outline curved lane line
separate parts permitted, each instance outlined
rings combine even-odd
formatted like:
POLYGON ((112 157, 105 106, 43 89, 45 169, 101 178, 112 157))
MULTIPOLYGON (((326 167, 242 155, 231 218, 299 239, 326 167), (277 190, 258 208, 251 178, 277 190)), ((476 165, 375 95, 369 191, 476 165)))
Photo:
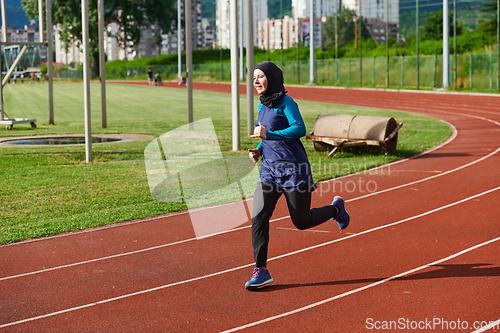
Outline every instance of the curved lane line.
MULTIPOLYGON (((221 332, 223 333, 227 333, 239 331, 248 328, 274 320, 278 319, 304 311, 308 310, 313 308, 330 302, 368 289, 398 278, 405 276, 452 259, 472 251, 500 240, 500 237, 478 244, 449 256, 421 266, 396 275, 381 280, 359 288, 337 295, 333 297, 322 300, 294 310, 270 317, 251 323, 228 330, 221 332)), ((496 325, 493 324, 500 322, 500 320, 487 326, 490 328, 496 325)), ((482 332, 485 330, 479 330, 478 332, 482 332)))
MULTIPOLYGON (((0 281, 2 281, 51 271, 107 260, 145 252, 197 240, 197 238, 190 238, 184 240, 143 249, 89 260, 79 262, 30 272, 0 278, 0 281)), ((400 185, 387 189, 375 192, 359 197, 346 200, 346 202, 350 202, 398 189, 443 176, 470 166, 475 164, 494 155, 500 151, 500 146, 498 149, 474 161, 451 170, 432 176, 408 183, 400 185)), ((369 169, 372 171, 407 161, 429 153, 438 149, 446 145, 455 139, 458 134, 458 132, 454 126, 450 124, 452 127, 452 136, 442 144, 409 158, 383 165, 373 169, 369 169)), ((249 225, 204 236, 198 239, 208 238, 235 231, 246 229, 252 227, 249 225)), ((490 119, 472 115, 460 114, 460 115, 472 117, 491 122, 499 126, 500 126, 500 123, 490 119)), ((322 183, 326 183, 357 175, 360 173, 329 180, 322 183)), ((287 215, 270 221, 271 223, 291 217, 287 215)), ((450 113, 445 111, 441 111, 445 113, 450 113)))
MULTIPOLYGON (((103 304, 168 288, 224 274, 246 268, 254 266, 254 263, 244 265, 240 266, 209 274, 152 288, 99 301, 38 316, 0 325, 0 328, 2 328, 33 321, 83 309, 103 304)), ((500 190, 500 186, 455 202, 405 219, 348 236, 312 246, 299 250, 291 252, 268 259, 268 261, 276 260, 339 242, 348 239, 356 237, 407 222, 463 203, 481 196, 486 195, 495 191, 500 190)), ((356 289, 351 291, 334 297, 325 301, 319 302, 322 304, 335 299, 346 296, 351 294, 368 288, 427 267, 443 261, 451 259, 451 256, 420 267, 380 281, 361 288, 356 289)), ((500 237, 460 252, 453 256, 457 256, 479 247, 500 239, 500 237)), ((266 321, 277 319, 279 317, 275 316, 264 320, 256 322, 253 326, 266 321)), ((288 313, 287 311, 286 315, 292 314, 301 311, 306 310, 306 308, 301 308, 288 313)), ((319 305, 319 303, 313 303, 317 305, 309 306, 309 308, 319 305)))

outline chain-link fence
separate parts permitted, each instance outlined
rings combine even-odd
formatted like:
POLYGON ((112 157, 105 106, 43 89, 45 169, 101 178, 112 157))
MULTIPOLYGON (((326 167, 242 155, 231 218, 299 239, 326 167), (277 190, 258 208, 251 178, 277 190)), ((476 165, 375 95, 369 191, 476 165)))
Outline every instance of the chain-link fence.
MULTIPOLYGON (((442 87, 443 64, 442 55, 437 56, 395 56, 389 58, 389 63, 387 67, 387 58, 383 57, 371 58, 362 58, 361 63, 359 58, 347 58, 324 60, 317 60, 315 70, 316 85, 333 85, 350 87, 413 88, 433 89, 442 87)), ((456 78, 457 88, 485 91, 493 91, 497 89, 497 72, 498 66, 496 54, 464 54, 457 55, 456 78)), ((177 65, 152 65, 154 66, 106 67, 106 80, 146 80, 148 68, 151 67, 154 73, 160 72, 163 81, 178 79, 178 70, 177 65)), ((192 77, 194 81, 211 81, 215 82, 230 81, 230 63, 209 64, 193 65, 193 73, 192 77)), ((309 82, 310 70, 308 60, 276 63, 282 68, 286 84, 303 84, 309 82)), ((55 77, 59 72, 59 79, 82 80, 82 70, 62 70, 54 72, 55 77)), ((450 56, 450 71, 449 84, 453 89, 455 81, 455 70, 454 57, 450 56)), ((182 66, 182 76, 186 77, 186 68, 182 66)))

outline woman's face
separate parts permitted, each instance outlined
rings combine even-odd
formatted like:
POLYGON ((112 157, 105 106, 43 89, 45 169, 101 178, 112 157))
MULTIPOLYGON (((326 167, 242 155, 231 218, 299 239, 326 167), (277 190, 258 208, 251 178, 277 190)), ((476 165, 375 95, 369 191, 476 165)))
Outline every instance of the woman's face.
POLYGON ((259 69, 255 69, 254 71, 253 82, 254 87, 259 95, 263 95, 266 91, 268 87, 268 83, 267 78, 263 71, 259 69))

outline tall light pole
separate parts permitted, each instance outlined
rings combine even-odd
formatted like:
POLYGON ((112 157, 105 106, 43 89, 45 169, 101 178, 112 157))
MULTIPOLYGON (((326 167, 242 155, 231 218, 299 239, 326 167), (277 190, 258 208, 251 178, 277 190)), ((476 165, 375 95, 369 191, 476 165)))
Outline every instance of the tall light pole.
POLYGON ((417 69, 416 88, 419 89, 419 0, 416 0, 416 47, 417 65, 417 69))
POLYGON ((185 34, 186 56, 186 74, 187 90, 188 124, 188 130, 193 130, 193 98, 192 93, 193 87, 192 56, 192 28, 191 5, 191 0, 186 0, 184 5, 185 19, 185 34))
POLYGON ((340 1, 342 0, 339 0, 339 3, 335 2, 336 7, 335 14, 335 23, 334 28, 335 26, 335 49, 336 69, 336 84, 338 84, 339 74, 338 75, 339 67, 338 48, 338 20, 340 8, 340 1))
POLYGON ((232 107, 232 145, 233 151, 238 151, 240 147, 240 133, 239 129, 240 125, 239 118, 239 88, 238 53, 238 0, 230 0, 230 25, 231 47, 230 54, 231 52, 231 85, 232 107))
POLYGON ((360 82, 360 88, 362 85, 362 21, 361 8, 361 4, 362 0, 359 0, 358 16, 359 28, 358 26, 359 32, 359 60, 360 82))
POLYGON ((49 114, 49 124, 54 125, 53 102, 53 49, 52 26, 51 1, 46 1, 46 23, 47 45, 47 64, 48 84, 48 88, 49 94, 48 98, 49 114))
POLYGON ((449 86, 449 23, 448 6, 449 8, 448 0, 443 0, 443 88, 448 90, 449 86))
POLYGON ((239 9, 240 7, 239 13, 240 17, 239 34, 239 42, 240 46, 239 51, 240 49, 239 64, 240 64, 239 71, 240 73, 239 80, 242 81, 244 80, 244 71, 243 67, 244 51, 243 42, 244 44, 243 32, 244 34, 243 25, 244 22, 243 15, 244 0, 240 0, 240 4, 239 9))
MULTIPOLYGON (((6 5, 5 1, 0 1, 1 10, 2 14, 2 29, 1 42, 7 42, 7 22, 6 9, 6 5)), ((0 52, 0 120, 4 120, 4 115, 3 92, 3 77, 1 68, 2 60, 2 56, 0 52)), ((43 42, 43 28, 41 23, 39 24, 40 36, 40 42, 43 42)), ((39 0, 39 13, 43 13, 43 9, 41 9, 41 0, 39 0)), ((40 16, 39 20, 43 21, 43 17, 42 14, 39 14, 40 16)))
POLYGON ((98 0, 98 20, 99 42, 99 70, 101 90, 101 128, 107 128, 106 105, 106 101, 105 78, 106 78, 105 71, 105 63, 104 40, 104 0, 98 0))
POLYGON ((314 0, 310 0, 310 27, 309 32, 310 54, 310 79, 309 83, 314 85, 315 81, 315 62, 314 41, 314 0))
POLYGON ((254 48, 253 25, 253 11, 252 0, 246 0, 245 22, 246 24, 246 49, 247 83, 247 87, 246 85, 247 93, 247 132, 248 136, 252 135, 255 126, 254 121, 254 113, 253 84, 254 48))
POLYGON ((301 31, 301 19, 297 18, 296 20, 297 24, 297 53, 297 81, 300 85, 300 49, 301 31))
POLYGON ((454 43, 454 59, 453 66, 454 80, 453 78, 454 84, 454 88, 456 91, 457 87, 457 25, 456 14, 457 16, 456 7, 456 0, 454 0, 453 17, 453 27, 454 39, 453 37, 454 43))
MULTIPOLYGON (((92 154, 91 131, 90 94, 90 75, 89 52, 89 39, 88 16, 88 0, 81 0, 82 10, 82 37, 83 59, 83 72, 84 94, 84 102, 85 124, 85 132, 86 162, 88 163, 92 162, 92 154)), ((48 39, 49 44, 51 43, 51 39, 48 39)), ((45 2, 50 3, 50 0, 45 2)), ((49 67, 52 64, 48 63, 49 67)), ((47 29, 49 26, 47 23, 47 29)), ((50 74, 49 77, 50 80, 50 74)))
POLYGON ((177 43, 178 63, 178 78, 179 82, 181 82, 182 76, 182 59, 181 55, 182 49, 182 39, 183 41, 182 35, 181 14, 181 1, 183 0, 178 0, 177 9, 177 43))
POLYGON ((284 21, 283 12, 283 8, 282 4, 283 0, 280 0, 280 14, 281 20, 280 39, 280 43, 281 47, 280 48, 280 66, 283 67, 283 46, 284 28, 284 21))
POLYGON ((386 41, 385 39, 386 45, 386 89, 389 85, 389 0, 386 0, 386 41))

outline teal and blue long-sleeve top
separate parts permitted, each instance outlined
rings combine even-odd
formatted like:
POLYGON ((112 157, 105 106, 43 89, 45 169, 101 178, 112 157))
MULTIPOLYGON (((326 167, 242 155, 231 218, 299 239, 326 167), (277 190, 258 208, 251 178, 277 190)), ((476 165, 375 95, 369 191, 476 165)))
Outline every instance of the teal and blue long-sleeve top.
POLYGON ((285 95, 271 108, 259 103, 259 113, 256 125, 257 127, 261 123, 267 130, 266 134, 267 140, 261 140, 257 148, 261 151, 262 159, 259 181, 290 191, 301 190, 307 186, 313 190, 316 186, 313 181, 310 165, 304 148, 300 138, 306 134, 306 128, 297 104, 291 97, 285 95))

